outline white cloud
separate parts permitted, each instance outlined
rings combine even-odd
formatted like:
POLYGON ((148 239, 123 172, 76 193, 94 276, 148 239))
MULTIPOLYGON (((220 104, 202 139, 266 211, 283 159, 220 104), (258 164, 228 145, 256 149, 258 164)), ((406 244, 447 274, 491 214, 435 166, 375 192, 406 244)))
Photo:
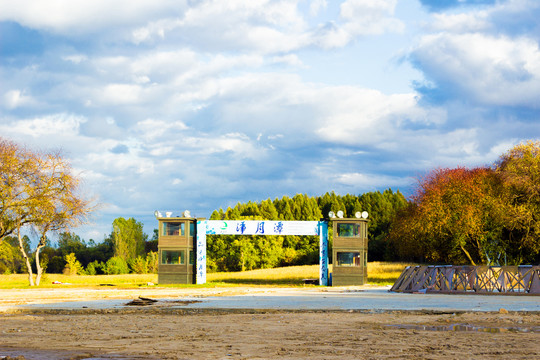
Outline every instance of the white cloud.
POLYGON ((303 66, 302 60, 296 55, 292 54, 288 54, 290 55, 278 56, 274 56, 271 60, 272 63, 279 64, 285 64, 293 66, 303 66))
POLYGON ((148 76, 142 75, 140 76, 135 76, 133 77, 133 81, 135 84, 142 85, 150 83, 150 79, 148 76))
MULTIPOLYGON (((201 2, 187 10, 183 16, 163 18, 149 23, 132 31, 132 40, 135 44, 159 42, 169 39, 181 39, 190 43, 193 48, 220 50, 248 50, 264 54, 289 52, 314 45, 330 48, 344 46, 357 37, 361 36, 403 31, 405 25, 393 15, 397 0, 348 0, 341 5, 339 18, 331 19, 326 23, 321 23, 313 27, 308 25, 306 14, 299 13, 297 1, 273 1, 265 0, 247 1, 228 1, 210 0, 201 2), (190 42, 189 37, 196 37, 198 42, 190 42)), ((310 12, 312 16, 327 6, 326 1, 315 1, 310 3, 310 12)))
POLYGON ((388 32, 397 33, 404 31, 404 23, 394 16, 396 0, 347 0, 340 5, 340 16, 343 23, 333 22, 319 26, 314 38, 315 42, 324 48, 342 47, 358 36, 375 35, 380 35, 388 32))
POLYGON ((414 52, 414 56, 429 78, 433 79, 441 88, 448 88, 455 92, 455 96, 464 96, 482 104, 509 106, 527 106, 538 109, 540 94, 540 51, 537 42, 527 38, 509 38, 505 36, 490 36, 477 33, 467 34, 458 34, 440 33, 440 34, 424 36, 414 52))
POLYGON ((465 158, 477 155, 478 151, 478 129, 458 129, 446 134, 444 138, 439 137, 437 145, 439 155, 443 157, 454 159, 460 157, 465 158))
MULTIPOLYGON (((91 98, 87 101, 89 105, 114 104, 120 105, 161 103, 160 109, 164 111, 177 111, 190 108, 197 111, 206 106, 203 102, 219 93, 220 78, 226 78, 227 72, 244 71, 259 68, 265 64, 264 58, 258 55, 224 55, 218 54, 205 56, 186 49, 180 49, 175 51, 163 51, 141 52, 133 58, 122 56, 96 58, 91 60, 97 73, 97 77, 83 79, 77 82, 64 85, 77 88, 70 93, 80 92, 91 98), (102 86, 95 90, 90 90, 97 86, 102 86), (100 85, 95 82, 106 83, 100 85)), ((295 62, 296 57, 292 55, 284 57, 283 61, 295 62)))
POLYGON ((539 39, 540 35, 538 31, 538 19, 540 16, 540 3, 536 0, 509 0, 505 1, 498 1, 491 7, 486 10, 489 15, 489 20, 492 26, 492 33, 521 34, 525 33, 532 37, 539 39))
POLYGON ((166 156, 172 153, 175 149, 173 146, 164 146, 156 145, 150 147, 151 149, 149 153, 153 156, 157 157, 161 157, 166 156))
POLYGON ((312 0, 310 3, 309 9, 310 11, 309 12, 311 16, 316 16, 321 11, 327 7, 327 1, 325 0, 312 0))
MULTIPOLYGON (((143 174, 150 175, 154 173, 155 165, 151 159, 141 157, 137 148, 134 152, 116 154, 109 151, 97 150, 93 151, 89 148, 90 152, 85 157, 80 159, 84 163, 87 168, 94 169, 95 172, 104 174, 108 182, 115 178, 126 180, 122 186, 132 183, 134 179, 128 179, 135 174, 143 174)), ((99 143, 100 149, 110 149, 116 145, 116 141, 104 140, 99 143)))
POLYGON ((265 150, 255 146, 256 141, 252 141, 247 135, 240 133, 229 133, 215 137, 211 136, 207 137, 186 137, 182 139, 182 144, 201 155, 209 155, 219 153, 225 153, 230 152, 236 157, 253 159, 260 158, 263 154, 265 150))
POLYGON ((461 33, 466 32, 475 32, 491 29, 491 24, 488 20, 489 13, 486 11, 478 11, 480 12, 451 14, 443 13, 437 13, 433 15, 433 20, 429 26, 430 30, 435 31, 445 31, 461 33))
POLYGON ((364 35, 369 34, 381 34, 385 32, 399 32, 403 30, 404 25, 401 21, 394 17, 394 13, 397 0, 348 0, 341 4, 341 16, 346 22, 345 28, 353 35, 360 34, 364 35))
POLYGON ((178 26, 178 20, 165 19, 154 22, 142 27, 136 29, 132 31, 132 42, 138 45, 139 44, 145 42, 150 42, 153 38, 158 37, 159 39, 163 39, 165 35, 165 30, 169 30, 173 29, 178 26))
POLYGON ((16 90, 11 90, 7 91, 4 95, 4 100, 3 102, 5 107, 10 110, 33 103, 34 101, 31 96, 25 94, 25 92, 18 89, 14 89, 16 90))
POLYGON ((302 15, 298 12, 295 1, 275 1, 263 0, 243 1, 233 0, 229 1, 209 0, 198 3, 187 10, 183 16, 163 18, 149 23, 134 30, 132 34, 133 42, 137 44, 145 42, 161 41, 167 38, 181 37, 186 40, 193 36, 199 40, 191 44, 193 47, 200 48, 224 49, 247 48, 266 53, 292 50, 297 48, 307 41, 306 25, 302 15))
POLYGON ((74 54, 76 55, 67 55, 62 57, 63 60, 66 61, 71 62, 75 64, 78 64, 88 59, 86 55, 78 54, 74 54))
POLYGON ((343 185, 350 186, 355 188, 370 189, 374 189, 382 184, 386 187, 409 186, 414 180, 411 178, 405 178, 401 177, 389 176, 377 174, 368 174, 355 172, 353 173, 343 173, 335 175, 334 179, 338 183, 343 185))
POLYGON ((142 54, 142 55, 133 59, 129 63, 129 69, 135 74, 147 76, 148 78, 153 80, 157 79, 161 80, 165 77, 169 77, 173 74, 181 74, 192 69, 199 64, 197 54, 190 50, 186 49, 181 49, 173 51, 154 51, 142 54))
POLYGON ((244 55, 240 54, 235 56, 227 56, 220 54, 205 59, 197 58, 192 67, 181 73, 175 78, 175 85, 181 85, 193 82, 199 82, 203 79, 213 79, 229 71, 245 71, 257 68, 264 64, 264 58, 257 55, 244 55))
POLYGON ((179 121, 170 121, 151 119, 147 119, 137 123, 134 128, 134 132, 136 133, 138 137, 142 138, 151 143, 157 141, 166 139, 170 139, 171 135, 176 137, 178 133, 188 128, 183 122, 179 121))
POLYGON ((25 119, 11 122, 4 124, 0 124, 1 133, 12 133, 26 135, 34 138, 47 137, 52 135, 57 136, 62 136, 68 138, 71 136, 77 136, 79 133, 79 128, 81 124, 87 122, 86 118, 81 116, 63 113, 56 114, 33 118, 34 119, 25 119))
POLYGON ((437 118, 430 118, 426 116, 428 112, 420 107, 417 103, 417 97, 416 93, 387 95, 374 90, 342 87, 337 87, 332 89, 328 89, 321 94, 321 102, 324 97, 325 104, 321 110, 323 114, 323 120, 317 132, 321 137, 330 141, 359 145, 360 144, 378 144, 384 139, 393 138, 403 122, 418 122, 426 124, 441 121, 437 118), (324 109, 327 105, 328 109, 324 109))
POLYGON ((128 56, 122 56, 116 55, 118 56, 104 56, 98 57, 92 60, 96 67, 98 71, 106 71, 110 69, 122 70, 128 65, 131 60, 128 56))
POLYGON ((104 87, 98 94, 102 103, 105 103, 118 105, 127 104, 134 104, 140 102, 142 99, 142 90, 141 86, 133 84, 109 84, 104 87))
POLYGON ((396 142, 397 147, 392 148, 390 153, 396 155, 395 161, 388 159, 378 166, 378 171, 403 171, 416 174, 425 172, 438 167, 449 167, 464 166, 469 167, 488 166, 494 163, 501 154, 513 146, 515 139, 507 140, 504 136, 504 129, 500 130, 501 134, 497 135, 501 140, 494 140, 489 134, 486 138, 486 129, 474 126, 452 129, 424 129, 413 131, 402 131, 392 140, 396 142))
POLYGON ((46 1, 36 0, 19 0, 15 1, 0 1, 0 21, 14 21, 30 28, 47 30, 68 35, 90 32, 96 32, 112 26, 123 25, 131 25, 143 22, 149 17, 163 15, 173 12, 178 12, 185 8, 185 1, 179 0, 156 0, 152 1, 140 0, 116 0, 112 2, 107 0, 50 0, 46 1))
POLYGON ((230 24, 236 24, 249 22, 254 23, 260 22, 269 25, 284 27, 291 29, 303 29, 305 25, 301 15, 297 10, 296 1, 292 1, 280 0, 276 1, 262 0, 254 0, 247 2, 243 0, 230 0, 226 2, 218 0, 210 0, 204 2, 199 6, 190 8, 186 13, 183 21, 185 25, 190 25, 199 27, 209 23, 218 21, 220 27, 229 27, 230 24))

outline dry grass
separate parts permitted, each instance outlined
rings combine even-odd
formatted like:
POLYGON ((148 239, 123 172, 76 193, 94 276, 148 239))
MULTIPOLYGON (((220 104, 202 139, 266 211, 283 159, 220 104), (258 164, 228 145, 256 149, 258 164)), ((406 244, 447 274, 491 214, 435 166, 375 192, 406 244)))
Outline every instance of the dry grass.
POLYGON ((210 283, 223 283, 261 285, 285 285, 294 286, 303 285, 303 279, 319 278, 319 265, 307 265, 305 266, 294 266, 269 269, 262 269, 240 272, 224 272, 207 274, 207 281, 210 283))
MULTIPOLYGON (((114 275, 74 275, 52 274, 45 274, 42 278, 40 287, 76 286, 107 286, 128 287, 146 285, 148 282, 157 283, 157 274, 136 274, 114 275), (52 283, 56 281, 63 283, 58 285, 52 283)), ((0 288, 23 288, 28 287, 28 274, 12 274, 8 275, 0 275, 0 288)))
MULTIPOLYGON (((214 273, 206 275, 208 283, 218 283, 264 285, 289 285, 296 286, 303 285, 303 279, 319 279, 319 265, 308 265, 306 266, 295 266, 270 269, 264 269, 241 272, 227 273, 214 273)), ((395 282, 406 266, 411 265, 406 263, 374 262, 368 263, 368 283, 379 285, 391 285, 395 282)), ((330 264, 329 272, 333 271, 330 264)))
POLYGON ((406 263, 377 262, 369 262, 368 265, 368 283, 380 285, 392 285, 397 279, 405 268, 414 264, 406 263))
MULTIPOLYGON (((204 287, 244 285, 300 286, 304 284, 303 279, 319 279, 319 265, 308 265, 306 266, 295 266, 270 269, 262 269, 242 272, 212 273, 207 274, 207 285, 198 285, 204 287)), ((122 287, 147 286, 147 282, 157 284, 157 274, 97 275, 93 276, 85 275, 72 276, 59 274, 46 274, 42 280, 40 287, 77 286, 109 286, 122 287), (54 281, 62 282, 60 285, 52 285, 54 281)), ((370 262, 368 266, 368 284, 389 285, 393 284, 406 266, 411 264, 400 263, 370 262)), ((10 275, 0 275, 0 288, 28 288, 28 276, 24 274, 12 274, 10 275)), ((195 285, 171 285, 169 286, 190 287, 195 285)), ((333 270, 330 265, 329 271, 333 270)))

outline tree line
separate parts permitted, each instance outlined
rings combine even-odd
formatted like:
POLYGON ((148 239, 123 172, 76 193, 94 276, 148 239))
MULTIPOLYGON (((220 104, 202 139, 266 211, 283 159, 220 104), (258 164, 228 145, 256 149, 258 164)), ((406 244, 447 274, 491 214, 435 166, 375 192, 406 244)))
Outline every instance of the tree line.
MULTIPOLYGON (((338 195, 331 191, 321 196, 298 195, 254 202, 239 203, 232 208, 215 210, 209 218, 215 220, 321 220, 330 212, 344 211, 344 217, 353 217, 358 210, 369 212, 369 262, 377 260, 456 264, 510 264, 539 263, 540 256, 540 142, 529 142, 518 145, 503 154, 493 165, 473 168, 437 168, 418 178, 414 194, 408 200, 398 191, 390 189, 355 195, 338 195)), ((75 227, 85 223, 89 215, 98 206, 80 195, 79 182, 68 162, 57 152, 33 152, 15 143, 0 138, 0 273, 28 272, 30 285, 38 284, 44 271, 53 272, 100 274, 135 272, 140 273, 157 271, 157 229, 151 239, 143 231, 142 223, 132 218, 118 218, 113 221, 111 233, 100 244, 91 240, 87 242, 71 231, 75 227), (37 238, 38 244, 35 249, 31 249, 29 235, 37 238), (58 233, 58 241, 53 246, 47 236, 58 233)), ((207 236, 207 271, 235 271, 293 265, 313 264, 318 262, 318 238, 305 236, 207 236)))
MULTIPOLYGON (((96 242, 92 239, 86 241, 73 232, 63 232, 58 234, 58 240, 54 244, 47 238, 44 245, 40 251, 39 261, 43 272, 54 273, 95 275, 104 274, 149 273, 157 273, 158 260, 157 249, 157 230, 154 231, 154 235, 150 240, 143 230, 143 224, 132 218, 127 219, 118 218, 113 221, 111 233, 100 242, 96 242)), ((18 238, 8 235, 0 245, 0 273, 27 273, 26 262, 18 248, 18 238)), ((36 250, 31 249, 31 241, 28 235, 23 235, 22 241, 31 263, 33 272, 36 272, 36 250)))
MULTIPOLYGON (((388 189, 382 192, 371 192, 360 195, 338 195, 333 192, 313 197, 303 194, 297 194, 291 198, 287 196, 273 200, 269 199, 257 202, 238 203, 236 206, 213 211, 210 220, 283 220, 316 221, 327 218, 330 211, 336 213, 340 210, 344 212, 344 217, 354 217, 356 212, 367 211, 370 215, 369 235, 370 240, 369 261, 383 260, 393 258, 385 241, 392 221, 399 210, 407 206, 407 201, 401 192, 388 189)), ((280 266, 315 264, 319 262, 319 238, 315 236, 261 236, 207 235, 207 271, 239 271, 280 266)), ((330 226, 329 233, 331 250, 332 230, 330 226)))
MULTIPOLYGON (((82 274, 94 275, 101 274, 146 273, 157 272, 158 258, 157 252, 158 230, 154 229, 152 238, 143 232, 143 224, 133 219, 118 218, 113 221, 111 233, 100 242, 92 240, 86 241, 72 232, 63 232, 58 234, 58 241, 53 244, 47 238, 45 245, 40 250, 40 265, 44 271, 51 273, 82 274)), ((232 208, 215 210, 211 215, 211 219, 251 220, 256 219, 318 221, 325 217, 323 213, 343 211, 345 215, 353 217, 357 211, 368 211, 370 215, 370 261, 387 259, 385 240, 392 220, 398 210, 406 206, 407 201, 401 193, 388 189, 382 192, 371 192, 357 196, 348 194, 343 197, 332 192, 318 197, 298 194, 291 198, 286 196, 279 199, 256 202, 239 203, 232 208)), ((209 272, 218 271, 236 271, 294 265, 315 264, 319 262, 319 238, 314 236, 216 236, 208 235, 207 240, 207 267, 209 272)), ((26 266, 20 252, 17 248, 18 241, 17 237, 6 237, 0 245, 0 273, 14 273, 25 272, 26 266)), ((36 250, 32 251, 30 247, 30 238, 26 235, 21 237, 35 273, 36 250)))

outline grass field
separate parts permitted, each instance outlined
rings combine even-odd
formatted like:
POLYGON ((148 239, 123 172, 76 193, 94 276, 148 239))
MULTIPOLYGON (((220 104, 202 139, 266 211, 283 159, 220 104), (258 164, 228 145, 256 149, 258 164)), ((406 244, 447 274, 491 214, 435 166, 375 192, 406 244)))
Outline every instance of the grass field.
MULTIPOLYGON (((157 274, 136 274, 114 275, 74 275, 74 276, 59 274, 45 274, 42 278, 41 283, 39 287, 77 286, 106 286, 127 287, 140 286, 145 285, 149 282, 157 283, 157 274), (63 285, 55 285, 51 283, 55 281, 63 283, 63 285)), ((8 275, 0 275, 0 288, 22 288, 29 287, 28 274, 12 274, 8 275)))
MULTIPOLYGON (((319 277, 319 265, 310 265, 306 266, 295 266, 270 269, 264 269, 241 272, 215 273, 207 273, 207 285, 166 285, 177 287, 191 287, 195 286, 202 287, 245 285, 288 286, 303 286, 303 279, 314 279, 319 277)), ((59 274, 45 274, 39 287, 78 286, 84 287, 103 286, 128 287, 141 286, 148 286, 147 283, 157 283, 157 274, 97 275, 93 276, 83 275, 72 276, 59 274), (54 281, 61 282, 63 285, 52 285, 54 281)), ((410 264, 401 263, 369 262, 368 267, 368 283, 378 285, 392 285, 405 267, 410 264)), ((0 275, 0 288, 28 288, 28 276, 24 274, 11 274, 9 275, 0 275)))

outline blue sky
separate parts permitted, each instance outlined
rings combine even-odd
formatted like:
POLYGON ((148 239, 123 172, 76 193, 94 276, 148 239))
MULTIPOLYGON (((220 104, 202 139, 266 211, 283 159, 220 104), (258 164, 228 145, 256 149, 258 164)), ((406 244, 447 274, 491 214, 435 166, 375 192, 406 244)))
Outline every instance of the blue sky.
POLYGON ((409 194, 417 176, 436 167, 489 165, 516 143, 540 137, 540 2, 535 0, 355 0, 337 1, 315 0, 208 0, 192 1, 170 0, 47 0, 0 1, 0 135, 36 149, 61 149, 83 181, 85 195, 96 196, 103 205, 90 226, 74 230, 86 239, 102 240, 116 217, 133 217, 143 222, 148 233, 157 225, 153 215, 154 209, 179 213, 188 208, 194 216, 207 217, 215 210, 249 200, 256 201, 301 193, 321 195, 328 191, 356 194, 389 188, 409 194))

